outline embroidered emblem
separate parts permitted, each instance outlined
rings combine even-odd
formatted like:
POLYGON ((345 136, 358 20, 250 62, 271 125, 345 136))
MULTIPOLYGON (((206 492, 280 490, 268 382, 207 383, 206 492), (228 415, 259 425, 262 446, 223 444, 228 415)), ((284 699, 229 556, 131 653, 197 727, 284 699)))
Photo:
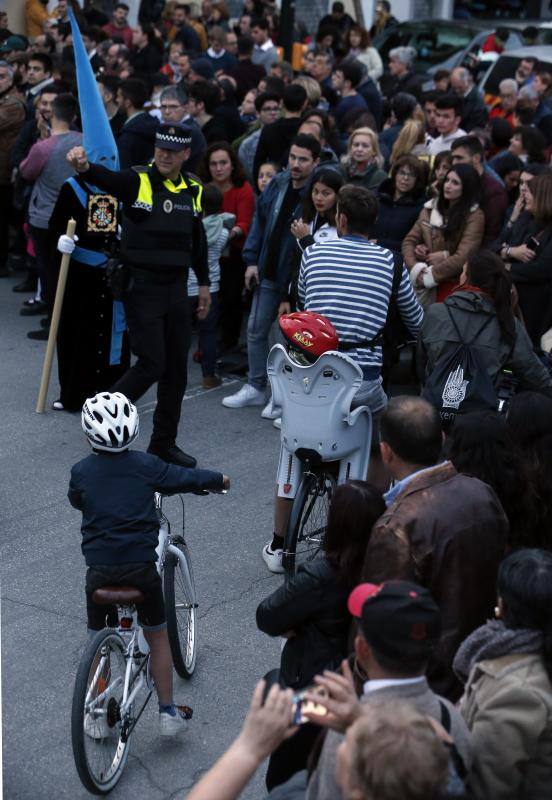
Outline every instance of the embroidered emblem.
POLYGON ((163 203, 163 209, 165 213, 169 214, 173 211, 174 205, 173 207, 173 203, 170 199, 166 199, 163 203))
POLYGON ((458 409, 465 398, 469 381, 464 380, 464 373, 460 364, 454 371, 450 373, 445 384, 442 396, 443 404, 443 408, 453 408, 458 409))
POLYGON ((117 216, 118 202, 116 198, 110 195, 98 194, 94 194, 89 196, 87 209, 88 207, 87 229, 89 232, 102 233, 115 233, 117 230, 117 216))

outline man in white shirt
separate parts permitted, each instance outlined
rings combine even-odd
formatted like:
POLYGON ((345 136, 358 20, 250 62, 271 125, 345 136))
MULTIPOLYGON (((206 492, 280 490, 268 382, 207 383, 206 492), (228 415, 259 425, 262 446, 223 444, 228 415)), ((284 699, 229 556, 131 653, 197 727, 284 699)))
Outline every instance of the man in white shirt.
POLYGON ((428 142, 428 148, 429 154, 433 156, 445 150, 450 150, 452 142, 456 139, 466 135, 466 133, 460 126, 463 111, 462 106, 463 101, 460 97, 451 93, 438 98, 435 103, 436 107, 436 128, 439 135, 428 142))
POLYGON ((269 35, 269 25, 267 19, 261 18, 252 23, 251 35, 255 43, 252 59, 252 64, 259 64, 263 66, 267 74, 269 74, 271 66, 279 61, 278 52, 269 35))

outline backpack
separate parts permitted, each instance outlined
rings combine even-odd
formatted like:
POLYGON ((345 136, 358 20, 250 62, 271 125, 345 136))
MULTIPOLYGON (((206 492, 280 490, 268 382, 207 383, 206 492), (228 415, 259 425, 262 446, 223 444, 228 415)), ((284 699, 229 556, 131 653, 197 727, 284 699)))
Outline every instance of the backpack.
POLYGON ((444 304, 460 343, 451 342, 446 345, 426 381, 421 396, 438 409, 443 423, 448 426, 454 421, 457 415, 474 411, 489 410, 498 411, 498 398, 495 386, 473 344, 494 318, 489 315, 468 343, 463 339, 448 305, 444 304))

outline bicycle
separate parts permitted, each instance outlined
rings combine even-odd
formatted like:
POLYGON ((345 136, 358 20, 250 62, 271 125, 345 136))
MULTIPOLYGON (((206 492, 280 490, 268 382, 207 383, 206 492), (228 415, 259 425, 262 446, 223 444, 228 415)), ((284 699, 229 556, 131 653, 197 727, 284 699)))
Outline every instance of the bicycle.
POLYGON ((313 365, 300 365, 290 358, 285 348, 278 343, 271 350, 268 358, 267 369, 272 391, 272 406, 281 410, 281 453, 277 484, 284 490, 280 496, 293 499, 283 550, 283 565, 288 576, 293 575, 299 563, 315 559, 322 546, 331 496, 336 485, 354 479, 366 479, 369 463, 372 422, 370 409, 363 405, 351 411, 351 403, 363 380, 362 371, 348 355, 335 351, 326 351, 313 365))
MULTIPOLYGON (((131 736, 151 696, 154 686, 149 667, 149 647, 138 623, 136 607, 144 598, 142 593, 134 587, 115 586, 98 589, 93 594, 94 602, 103 605, 117 605, 118 627, 102 629, 91 639, 80 661, 73 694, 71 722, 72 745, 75 763, 79 777, 86 789, 95 794, 108 794, 121 778, 128 756, 131 736), (138 699, 145 688, 148 694, 140 706, 138 699)), ((185 523, 183 499, 180 495, 183 513, 182 533, 172 534, 169 520, 162 510, 163 496, 157 493, 155 499, 160 519, 157 568, 162 577, 169 641, 175 670, 182 678, 190 678, 195 670, 197 650, 197 604, 191 559, 184 532, 185 523)))

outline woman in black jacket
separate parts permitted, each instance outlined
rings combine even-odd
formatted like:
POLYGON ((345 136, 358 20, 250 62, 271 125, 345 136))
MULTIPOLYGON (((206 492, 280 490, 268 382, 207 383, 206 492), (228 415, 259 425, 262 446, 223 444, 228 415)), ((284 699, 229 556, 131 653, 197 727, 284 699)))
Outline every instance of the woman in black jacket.
MULTIPOLYGON (((280 682, 287 687, 300 690, 310 685, 315 675, 326 669, 335 669, 347 654, 347 645, 350 616, 347 609, 347 599, 350 592, 358 582, 371 529, 386 508, 379 490, 362 481, 351 481, 336 488, 331 502, 322 557, 300 566, 296 575, 267 597, 257 608, 257 624, 260 630, 272 636, 286 637, 286 642, 282 652, 280 670, 280 682)), ((283 782, 296 772, 304 767, 313 742, 319 731, 317 726, 307 723, 289 740, 281 745, 272 755, 267 775, 268 789, 283 782)))
POLYGON ((507 264, 518 293, 519 303, 529 335, 534 345, 539 349, 541 337, 552 324, 552 175, 544 174, 532 178, 527 184, 525 192, 525 209, 510 228, 507 224, 501 233, 496 249, 507 264))
POLYGON ((374 234, 378 245, 400 253, 403 239, 411 229, 416 221, 426 199, 425 186, 427 182, 427 165, 414 156, 410 155, 403 155, 396 160, 391 170, 390 177, 383 181, 376 193, 379 201, 379 212, 374 234))

